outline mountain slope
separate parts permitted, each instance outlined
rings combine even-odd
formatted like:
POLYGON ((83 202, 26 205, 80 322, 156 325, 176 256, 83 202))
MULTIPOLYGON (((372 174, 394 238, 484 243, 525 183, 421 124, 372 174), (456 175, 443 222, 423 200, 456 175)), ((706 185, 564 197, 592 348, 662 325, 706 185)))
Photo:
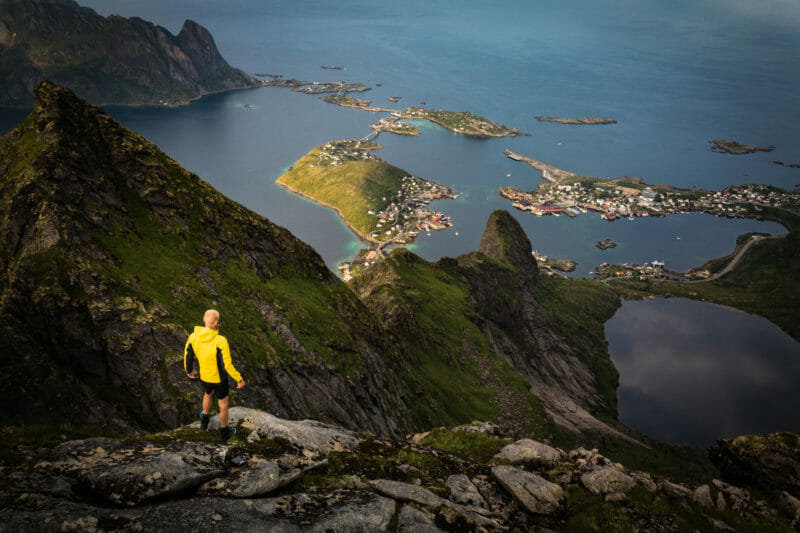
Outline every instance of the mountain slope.
POLYGON ((394 250, 384 262, 356 280, 354 289, 402 345, 400 350, 413 360, 417 377, 449 397, 444 404, 484 413, 484 417, 499 421, 522 432, 546 429, 540 425, 544 417, 560 426, 576 432, 589 431, 624 436, 600 419, 615 425, 617 374, 609 358, 602 325, 616 310, 620 302, 614 292, 596 284, 559 284, 539 278, 535 259, 531 256, 531 245, 517 221, 507 211, 495 211, 489 218, 479 251, 430 263, 403 249, 394 250), (480 389, 466 384, 471 381, 485 388, 483 394, 472 398, 463 391, 480 389))
POLYGON ((149 142, 119 125, 104 113, 51 83, 42 83, 36 90, 38 101, 31 116, 0 142, 0 345, 3 378, 0 382, 0 398, 20 407, 6 422, 98 423, 126 428, 170 424, 196 416, 197 390, 183 377, 181 357, 187 331, 198 322, 204 309, 215 305, 222 313, 222 333, 229 337, 235 361, 251 385, 234 395, 233 399, 289 416, 313 416, 383 433, 399 432, 398 423, 414 424, 405 414, 403 396, 393 378, 393 348, 382 338, 380 325, 312 249, 285 230, 229 200, 193 174, 188 173, 149 142))
POLYGON ((258 80, 227 64, 218 51, 210 33, 197 23, 187 20, 176 37, 164 28, 135 17, 125 18, 113 15, 105 18, 71 0, 0 0, 0 106, 30 106, 33 100, 32 89, 41 80, 48 79, 69 88, 93 103, 140 104, 181 103, 211 92, 258 86, 258 80))

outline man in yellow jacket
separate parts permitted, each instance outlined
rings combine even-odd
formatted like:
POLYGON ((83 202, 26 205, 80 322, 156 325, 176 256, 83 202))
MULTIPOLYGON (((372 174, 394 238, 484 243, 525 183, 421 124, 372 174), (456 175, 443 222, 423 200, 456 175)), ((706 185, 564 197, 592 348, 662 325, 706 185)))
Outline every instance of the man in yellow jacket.
POLYGON ((196 326, 193 333, 189 337, 185 347, 184 366, 187 376, 192 379, 200 379, 204 390, 203 405, 201 416, 201 426, 203 430, 207 429, 210 417, 209 413, 212 402, 212 394, 217 397, 219 407, 220 431, 221 440, 225 443, 232 434, 228 425, 229 394, 228 375, 235 380, 239 389, 245 387, 245 382, 240 374, 233 365, 227 339, 218 333, 219 323, 219 312, 213 309, 208 309, 205 313, 203 319, 204 327, 196 326), (197 362, 198 369, 193 368, 197 362))

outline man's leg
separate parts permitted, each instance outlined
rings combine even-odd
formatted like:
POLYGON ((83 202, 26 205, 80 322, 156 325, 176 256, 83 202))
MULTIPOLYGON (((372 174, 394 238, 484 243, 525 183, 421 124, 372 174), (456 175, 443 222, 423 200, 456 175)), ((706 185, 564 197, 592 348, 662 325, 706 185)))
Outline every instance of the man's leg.
POLYGON ((210 416, 209 412, 212 404, 212 396, 210 392, 205 392, 203 398, 203 407, 200 419, 201 425, 201 430, 206 430, 208 426, 210 420, 210 416))
MULTIPOLYGON (((228 427, 228 421, 229 401, 228 397, 226 397, 218 400, 219 410, 219 419, 221 427, 228 427)), ((209 396, 209 407, 211 402, 209 396)))

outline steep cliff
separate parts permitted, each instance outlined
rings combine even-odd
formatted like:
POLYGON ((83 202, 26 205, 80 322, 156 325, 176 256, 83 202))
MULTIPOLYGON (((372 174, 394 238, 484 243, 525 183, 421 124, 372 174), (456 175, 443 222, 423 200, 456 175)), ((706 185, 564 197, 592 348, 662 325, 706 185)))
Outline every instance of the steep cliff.
POLYGON ((187 20, 178 35, 174 36, 164 28, 135 17, 127 19, 119 16, 103 17, 71 0, 0 0, 0 106, 30 106, 33 101, 32 89, 40 81, 47 79, 71 89, 94 104, 142 104, 181 103, 211 92, 258 86, 258 80, 227 64, 218 51, 210 33, 197 23, 187 20))

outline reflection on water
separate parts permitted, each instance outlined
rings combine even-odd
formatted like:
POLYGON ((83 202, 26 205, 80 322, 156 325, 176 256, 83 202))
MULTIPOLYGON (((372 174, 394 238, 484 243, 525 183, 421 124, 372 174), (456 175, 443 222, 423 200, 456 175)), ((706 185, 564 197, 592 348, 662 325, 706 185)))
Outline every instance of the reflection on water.
POLYGON ((710 444, 718 438, 749 433, 761 434, 783 430, 800 432, 800 343, 764 318, 716 305, 682 299, 659 299, 647 301, 626 302, 606 325, 610 354, 621 375, 618 393, 620 421, 656 439, 671 443, 710 444))

